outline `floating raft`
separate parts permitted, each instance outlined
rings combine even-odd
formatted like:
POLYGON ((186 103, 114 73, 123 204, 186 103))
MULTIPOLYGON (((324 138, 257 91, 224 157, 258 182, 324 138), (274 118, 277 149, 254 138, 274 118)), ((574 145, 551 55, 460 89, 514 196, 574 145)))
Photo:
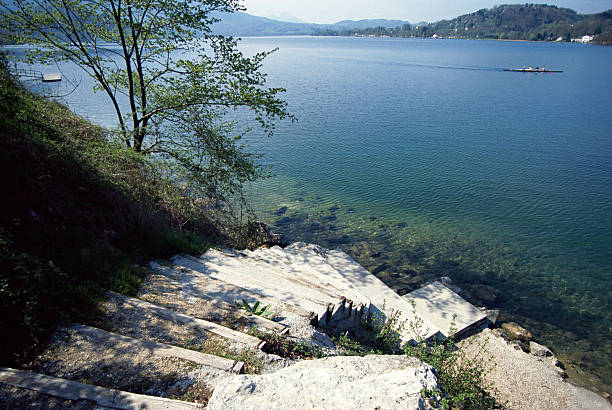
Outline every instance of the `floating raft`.
POLYGON ((561 73, 564 71, 560 70, 551 70, 543 69, 545 70, 539 69, 503 69, 503 71, 514 72, 538 73, 561 73))

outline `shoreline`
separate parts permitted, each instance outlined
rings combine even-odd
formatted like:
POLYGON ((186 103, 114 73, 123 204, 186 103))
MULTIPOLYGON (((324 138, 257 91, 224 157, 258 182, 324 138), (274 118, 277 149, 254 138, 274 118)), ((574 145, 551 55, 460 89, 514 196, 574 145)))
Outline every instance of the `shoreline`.
MULTIPOLYGON (((409 292, 431 280, 450 275, 455 283, 456 276, 451 273, 461 266, 454 265, 442 266, 436 270, 414 268, 408 269, 393 262, 394 254, 403 250, 383 247, 375 241, 370 243, 352 235, 340 226, 341 221, 327 217, 309 217, 287 224, 287 216, 291 211, 286 210, 280 215, 275 215, 267 221, 273 229, 292 241, 301 241, 319 243, 323 246, 332 249, 338 247, 344 250, 367 269, 381 279, 389 286, 400 294, 409 292), (280 226, 270 222, 275 219, 283 221, 280 226), (313 224, 317 229, 313 232, 313 224)), ((465 291, 461 295, 476 306, 483 306, 489 309, 497 309, 501 311, 500 317, 503 322, 517 322, 534 333, 534 340, 550 347, 564 365, 570 383, 602 395, 609 394, 610 385, 602 377, 599 368, 608 365, 603 356, 597 361, 581 361, 576 359, 582 356, 582 342, 574 343, 560 338, 561 332, 545 322, 539 322, 515 310, 506 310, 504 300, 515 293, 488 281, 484 283, 477 277, 467 276, 457 285, 465 291)), ((412 252, 407 249, 402 252, 412 252)))

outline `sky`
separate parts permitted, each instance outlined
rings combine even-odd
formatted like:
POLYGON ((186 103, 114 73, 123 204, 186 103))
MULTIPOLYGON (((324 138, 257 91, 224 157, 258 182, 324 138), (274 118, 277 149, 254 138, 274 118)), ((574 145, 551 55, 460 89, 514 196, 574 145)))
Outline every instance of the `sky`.
POLYGON ((243 4, 247 9, 247 13, 259 16, 275 17, 290 21, 292 17, 305 22, 320 23, 332 23, 347 19, 357 20, 362 19, 375 19, 380 18, 405 20, 413 23, 423 21, 432 22, 452 18, 484 8, 490 8, 498 4, 541 3, 571 8, 580 13, 594 13, 612 9, 612 0, 529 0, 516 1, 484 0, 243 0, 243 4))

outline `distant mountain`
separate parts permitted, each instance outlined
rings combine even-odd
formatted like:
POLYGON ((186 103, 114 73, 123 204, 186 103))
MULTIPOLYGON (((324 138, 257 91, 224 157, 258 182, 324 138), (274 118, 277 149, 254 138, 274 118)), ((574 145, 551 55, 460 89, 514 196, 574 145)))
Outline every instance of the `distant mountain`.
POLYGON ((297 18, 287 13, 282 13, 279 15, 270 15, 262 16, 274 20, 275 20, 283 22, 304 23, 306 23, 304 21, 297 18))
POLYGON ((567 8, 561 8, 554 6, 530 4, 523 5, 503 5, 488 9, 484 9, 449 20, 444 20, 429 24, 420 23, 415 25, 404 24, 391 28, 373 26, 358 30, 328 30, 318 34, 329 35, 349 35, 407 37, 435 37, 483 39, 537 40, 553 41, 559 39, 567 41, 587 35, 593 35, 595 44, 612 44, 612 10, 594 14, 584 15, 567 8))
POLYGON ((406 21, 399 20, 377 19, 366 19, 357 21, 351 20, 344 20, 333 24, 325 25, 318 25, 322 28, 342 30, 361 29, 372 27, 380 27, 391 28, 400 26, 409 22, 406 21))
POLYGON ((354 21, 350 20, 346 20, 331 24, 300 23, 275 20, 270 18, 255 16, 242 12, 217 14, 217 16, 221 21, 213 25, 213 32, 216 34, 238 36, 256 36, 279 35, 313 35, 324 31, 357 30, 375 26, 390 28, 408 23, 400 20, 391 20, 379 19, 354 21))
POLYGON ((315 24, 284 22, 264 17, 255 16, 242 12, 237 12, 233 13, 222 13, 215 16, 221 20, 212 26, 213 33, 228 36, 256 36, 279 35, 311 35, 315 30, 315 24))

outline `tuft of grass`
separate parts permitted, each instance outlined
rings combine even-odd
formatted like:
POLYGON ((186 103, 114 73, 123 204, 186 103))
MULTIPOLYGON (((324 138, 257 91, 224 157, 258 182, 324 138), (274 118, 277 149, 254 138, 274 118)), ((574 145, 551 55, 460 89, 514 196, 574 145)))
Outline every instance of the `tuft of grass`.
POLYGON ((258 357, 256 352, 252 349, 238 350, 231 349, 228 341, 221 338, 209 338, 203 345, 199 346, 196 350, 209 354, 234 360, 244 362, 244 372, 248 374, 259 374, 263 366, 263 361, 258 357))
POLYGON ((317 346, 312 346, 289 339, 286 335, 280 335, 273 333, 264 332, 256 328, 251 328, 248 333, 266 342, 266 351, 269 353, 275 354, 282 357, 292 359, 312 359, 321 358, 325 356, 321 348, 317 346))
POLYGON ((198 382, 200 383, 195 383, 188 387, 182 394, 173 396, 173 399, 191 402, 202 404, 206 405, 211 397, 213 392, 211 388, 204 383, 198 382))

